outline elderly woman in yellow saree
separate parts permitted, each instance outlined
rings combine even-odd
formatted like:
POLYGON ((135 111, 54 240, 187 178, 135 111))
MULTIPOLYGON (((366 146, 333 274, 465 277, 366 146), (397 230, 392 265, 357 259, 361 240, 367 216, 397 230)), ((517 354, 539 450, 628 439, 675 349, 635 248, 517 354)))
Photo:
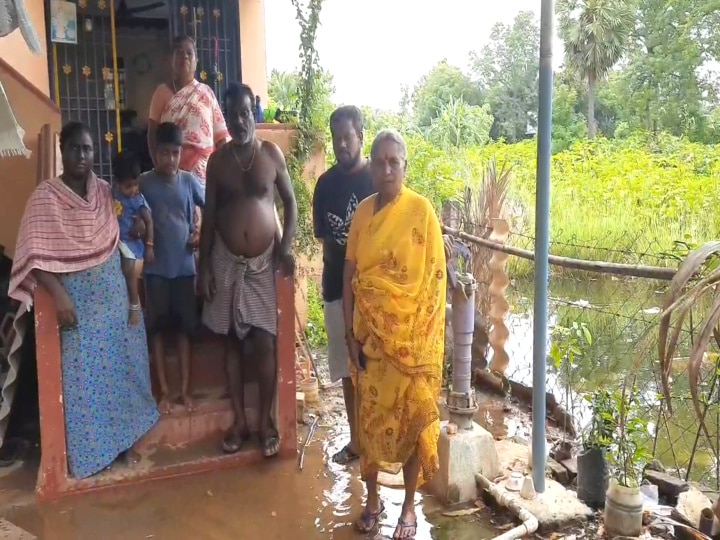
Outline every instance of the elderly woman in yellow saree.
POLYGON ((356 367, 357 406, 361 472, 367 488, 367 502, 356 526, 360 532, 370 532, 376 528, 385 509, 377 490, 377 472, 403 473, 406 496, 393 538, 415 538, 417 526, 414 499, 416 489, 438 470, 437 444, 440 428, 437 400, 441 390, 447 277, 444 243, 439 221, 430 202, 404 185, 406 166, 406 145, 400 134, 392 130, 383 130, 376 136, 371 148, 371 170, 378 193, 362 201, 357 208, 349 231, 344 277, 344 313, 347 339, 351 360, 356 367))

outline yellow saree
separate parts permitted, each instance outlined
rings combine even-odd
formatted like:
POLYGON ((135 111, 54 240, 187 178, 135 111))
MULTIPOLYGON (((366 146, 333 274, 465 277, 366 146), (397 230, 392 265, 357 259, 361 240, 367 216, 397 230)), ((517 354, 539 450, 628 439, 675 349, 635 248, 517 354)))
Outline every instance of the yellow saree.
POLYGON ((396 474, 417 448, 420 464, 419 485, 427 481, 438 468, 437 444, 440 428, 437 399, 441 390, 445 324, 446 272, 444 249, 440 224, 429 201, 404 186, 396 199, 374 214, 375 197, 368 198, 358 206, 349 231, 346 258, 357 265, 353 281, 354 301, 354 334, 363 347, 367 361, 365 370, 356 375, 359 438, 361 453, 362 474, 381 470, 396 474))

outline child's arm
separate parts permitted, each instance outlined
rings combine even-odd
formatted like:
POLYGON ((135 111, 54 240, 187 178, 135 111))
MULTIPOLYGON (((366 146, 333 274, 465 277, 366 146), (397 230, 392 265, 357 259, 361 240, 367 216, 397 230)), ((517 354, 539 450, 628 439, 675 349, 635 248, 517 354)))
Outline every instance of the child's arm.
POLYGON ((146 247, 145 254, 145 258, 147 262, 154 262, 154 228, 151 213, 146 201, 143 196, 142 200, 142 204, 139 209, 139 216, 145 226, 146 232, 145 243, 146 247))
POLYGON ((139 209, 139 215, 145 226, 147 232, 146 235, 146 245, 150 247, 154 247, 154 232, 152 219, 151 214, 147 206, 144 206, 139 209))

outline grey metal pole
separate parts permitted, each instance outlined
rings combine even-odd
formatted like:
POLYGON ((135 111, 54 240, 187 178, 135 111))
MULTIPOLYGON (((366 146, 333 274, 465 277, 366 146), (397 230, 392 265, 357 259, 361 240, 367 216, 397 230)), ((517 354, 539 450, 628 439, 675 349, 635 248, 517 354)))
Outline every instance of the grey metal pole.
POLYGON ((545 492, 546 442, 546 373, 548 292, 549 264, 548 260, 549 248, 550 175, 552 128, 552 99, 553 87, 552 48, 554 13, 554 0, 541 0, 539 84, 539 96, 537 154, 536 209, 535 224, 535 273, 534 277, 533 348, 532 449, 532 462, 534 486, 538 493, 545 492))

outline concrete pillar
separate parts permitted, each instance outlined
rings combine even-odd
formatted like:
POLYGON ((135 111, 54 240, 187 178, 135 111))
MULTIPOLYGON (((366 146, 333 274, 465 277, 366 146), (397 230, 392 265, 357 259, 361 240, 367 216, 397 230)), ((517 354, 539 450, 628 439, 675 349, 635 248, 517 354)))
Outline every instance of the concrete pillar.
POLYGON ((265 106, 268 102, 268 87, 265 20, 265 0, 239 0, 239 20, 241 55, 241 69, 242 81, 251 87, 255 93, 261 97, 261 101, 265 106))

